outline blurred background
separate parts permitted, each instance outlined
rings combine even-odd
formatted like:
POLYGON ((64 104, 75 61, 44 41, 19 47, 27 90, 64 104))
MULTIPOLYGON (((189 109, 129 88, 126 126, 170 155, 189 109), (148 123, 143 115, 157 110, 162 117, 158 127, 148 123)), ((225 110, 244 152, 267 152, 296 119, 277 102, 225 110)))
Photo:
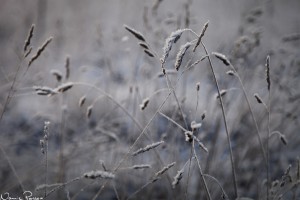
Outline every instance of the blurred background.
MULTIPOLYGON (((296 178, 297 159, 300 151, 299 121, 300 29, 300 0, 208 0, 90 0, 86 1, 70 0, 0 0, 0 112, 5 111, 0 122, 0 143, 3 150, 0 154, 0 193, 20 194, 20 185, 9 163, 15 168, 18 177, 25 189, 41 196, 43 192, 34 190, 44 182, 47 173, 49 183, 63 183, 92 170, 103 170, 102 162, 109 169, 113 169, 128 150, 141 131, 127 115, 114 103, 92 88, 78 84, 65 93, 48 97, 36 95, 33 86, 45 86, 54 88, 65 82, 88 83, 106 92, 129 112, 144 128, 167 95, 166 81, 158 76, 161 71, 161 66, 158 58, 162 57, 164 44, 170 33, 178 29, 189 28, 199 34, 205 22, 210 21, 203 40, 210 54, 215 51, 225 54, 236 68, 244 83, 265 145, 268 124, 267 113, 263 106, 257 103, 252 94, 258 93, 264 101, 268 101, 268 92, 265 77, 265 61, 268 54, 271 58, 271 131, 279 131, 289 142, 285 146, 275 134, 270 138, 271 181, 280 180, 290 164, 296 178), (138 40, 125 30, 124 23, 143 34, 157 58, 149 58, 138 44, 138 40), (50 121, 48 170, 45 174, 45 156, 41 153, 39 141, 43 138, 44 121, 50 121), (24 59, 24 43, 32 24, 36 24, 31 42, 32 53, 24 59), (28 68, 28 61, 49 37, 54 38, 34 63, 28 68), (143 112, 139 106, 146 97, 150 98, 150 104, 143 112), (70 77, 66 78, 66 57, 70 60, 70 77), (77 105, 83 95, 87 100, 81 108, 77 105), (59 82, 55 77, 53 69, 64 77, 59 82), (89 105, 93 108, 91 116, 85 117, 89 105), (154 92, 164 87, 164 92, 154 92)), ((201 121, 201 115, 206 112, 206 117, 196 134, 209 149, 209 155, 197 148, 204 172, 217 178, 231 199, 233 195, 233 184, 231 178, 231 169, 221 112, 208 62, 205 60, 191 70, 171 76, 171 83, 177 83, 176 92, 188 123, 201 121), (201 86, 198 94, 195 88, 199 81, 201 86)), ((266 173, 253 122, 238 81, 225 73, 230 69, 217 59, 212 58, 221 89, 229 91, 224 98, 229 128, 231 134, 240 195, 256 199, 265 197, 264 183, 266 173)), ((196 163, 191 164, 191 176, 187 185, 188 166, 182 180, 175 192, 169 182, 190 158, 190 149, 178 127, 159 114, 149 126, 149 133, 154 141, 164 140, 158 151, 165 164, 177 162, 167 176, 145 188, 143 192, 137 194, 134 198, 157 199, 184 199, 186 190, 190 199, 198 199, 205 196, 196 163)), ((142 156, 126 160, 123 168, 138 164, 151 164, 152 168, 136 172, 118 171, 116 180, 109 184, 98 199, 119 199, 124 199, 145 184, 153 174, 163 167, 152 151, 142 156)), ((56 191, 49 199, 92 199, 104 181, 81 180, 56 191)), ((178 123, 184 125, 176 100, 172 95, 167 101, 162 111, 178 123)), ((186 32, 174 46, 166 63, 167 70, 173 68, 177 51, 185 42, 197 39, 192 33, 186 32)), ((206 54, 199 46, 196 55, 189 50, 183 60, 183 67, 190 60, 192 64, 206 54)), ((300 193, 287 187, 277 192, 287 199, 293 197, 298 198, 300 193)), ((214 198, 218 199, 222 193, 216 183, 207 179, 214 198)), ((134 150, 150 143, 146 138, 141 138, 134 150)))

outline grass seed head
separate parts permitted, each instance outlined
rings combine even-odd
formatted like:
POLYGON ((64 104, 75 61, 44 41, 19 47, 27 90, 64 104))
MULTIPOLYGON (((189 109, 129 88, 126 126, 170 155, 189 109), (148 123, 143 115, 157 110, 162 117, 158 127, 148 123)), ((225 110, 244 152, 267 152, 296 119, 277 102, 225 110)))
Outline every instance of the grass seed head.
POLYGON ((141 33, 130 27, 126 25, 124 25, 124 28, 128 31, 139 40, 143 42, 147 42, 146 41, 144 37, 141 33))
POLYGON ((229 66, 230 64, 230 62, 225 55, 217 52, 213 52, 212 54, 216 56, 215 57, 222 61, 226 66, 229 66))
MULTIPOLYGON (((24 52, 28 51, 27 50, 27 49, 31 43, 31 39, 32 39, 35 26, 35 24, 32 24, 31 28, 30 29, 27 37, 25 41, 24 48, 24 52)), ((25 57, 27 57, 26 55, 25 57)))
POLYGON ((187 42, 186 44, 182 45, 176 57, 175 65, 175 69, 178 71, 181 65, 183 58, 185 54, 188 49, 192 44, 191 42, 187 42))
POLYGON ((194 53, 196 49, 199 45, 200 44, 203 37, 208 27, 209 21, 207 21, 204 25, 201 32, 200 36, 199 36, 196 44, 194 48, 193 47, 193 51, 194 53))

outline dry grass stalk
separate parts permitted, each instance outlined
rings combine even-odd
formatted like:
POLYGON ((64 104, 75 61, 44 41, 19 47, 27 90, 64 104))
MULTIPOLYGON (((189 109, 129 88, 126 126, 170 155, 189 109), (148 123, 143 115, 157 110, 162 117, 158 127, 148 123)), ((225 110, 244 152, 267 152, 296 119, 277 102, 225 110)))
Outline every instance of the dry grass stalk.
POLYGON ((171 33, 169 37, 166 39, 165 44, 163 48, 163 57, 161 59, 162 64, 164 64, 172 48, 173 43, 176 43, 180 38, 183 32, 187 30, 188 29, 180 29, 176 31, 171 33))
POLYGON ((266 79, 268 86, 268 90, 270 91, 271 82, 270 77, 270 56, 268 55, 266 59, 266 65, 265 63, 266 69, 266 79))
POLYGON ((150 144, 143 148, 138 149, 138 150, 133 153, 132 152, 132 156, 136 156, 137 155, 145 152, 155 148, 164 143, 164 141, 160 141, 158 142, 157 142, 150 144))
POLYGON ((62 93, 65 92, 73 87, 74 84, 72 82, 68 82, 68 83, 63 84, 57 87, 55 90, 62 93))
POLYGON ((90 117, 92 113, 92 111, 93 105, 90 105, 87 109, 86 114, 87 118, 91 118, 90 117))
POLYGON ((201 32, 200 36, 199 36, 196 44, 194 48, 193 47, 193 51, 194 53, 196 49, 199 45, 208 27, 209 21, 207 21, 204 25, 201 32))
POLYGON ((103 179, 113 179, 115 178, 115 174, 114 174, 110 172, 97 170, 98 171, 92 171, 85 173, 84 173, 83 177, 90 179, 102 178, 103 179))
POLYGON ((140 109, 143 110, 146 108, 149 103, 150 99, 149 98, 145 98, 142 103, 141 105, 140 103, 140 109))
POLYGON ((186 44, 182 45, 176 57, 175 65, 175 69, 178 71, 182 62, 183 58, 183 57, 188 49, 192 44, 191 42, 187 42, 186 44))
POLYGON ((198 144, 200 148, 202 148, 207 154, 209 152, 207 147, 196 137, 194 135, 194 140, 197 141, 198 144))
MULTIPOLYGON (((24 48, 24 52, 28 51, 27 50, 27 49, 31 43, 31 40, 33 36, 33 32, 35 27, 35 23, 34 25, 33 23, 30 29, 27 37, 25 41, 24 48)), ((27 57, 26 55, 25 57, 27 57)))
POLYGON ((139 40, 143 42, 147 42, 146 41, 144 37, 141 33, 130 27, 126 25, 124 25, 124 28, 128 31, 139 40))
POLYGON ((70 75, 70 59, 67 55, 65 62, 65 71, 66 69, 65 79, 68 80, 70 75))
POLYGON ((30 60, 28 64, 28 67, 31 66, 31 65, 42 53, 48 45, 52 40, 53 39, 51 36, 50 38, 46 40, 44 44, 39 48, 37 52, 30 60))
POLYGON ((225 55, 222 54, 217 52, 213 52, 212 54, 216 56, 215 57, 222 61, 226 66, 229 66, 230 64, 230 62, 225 55))
POLYGON ((84 104, 86 100, 86 96, 85 95, 81 97, 79 101, 79 107, 82 107, 84 104))
POLYGON ((155 172, 154 178, 156 178, 162 175, 168 170, 176 164, 176 162, 174 162, 166 166, 161 170, 156 173, 155 172))
POLYGON ((58 70, 51 70, 50 73, 54 76, 55 76, 56 79, 59 83, 62 79, 62 73, 58 70))
POLYGON ((298 156, 297 161, 297 179, 299 182, 300 178, 300 160, 298 156))

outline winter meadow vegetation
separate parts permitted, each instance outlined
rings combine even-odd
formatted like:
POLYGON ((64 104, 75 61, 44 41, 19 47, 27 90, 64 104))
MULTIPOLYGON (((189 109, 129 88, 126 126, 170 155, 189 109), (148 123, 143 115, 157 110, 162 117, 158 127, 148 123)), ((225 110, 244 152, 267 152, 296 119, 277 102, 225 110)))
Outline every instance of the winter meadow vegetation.
POLYGON ((296 0, 281 1, 277 0, 226 0, 222 1, 188 0, 158 0, 144 1, 138 0, 86 1, 34 0, 22 1, 0 0, 0 80, 1 84, 0 109, 0 199, 25 198, 29 194, 40 199, 218 199, 262 200, 300 199, 299 120, 300 78, 300 2, 296 0))

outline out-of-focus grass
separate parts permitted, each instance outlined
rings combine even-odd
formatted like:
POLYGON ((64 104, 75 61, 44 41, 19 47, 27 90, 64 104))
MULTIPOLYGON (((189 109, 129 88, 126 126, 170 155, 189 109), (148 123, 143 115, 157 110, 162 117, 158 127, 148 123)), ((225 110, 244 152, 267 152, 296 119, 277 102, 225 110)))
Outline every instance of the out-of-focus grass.
MULTIPOLYGON (((129 156, 115 173, 116 177, 106 185, 98 198, 125 198, 142 188, 133 198, 162 199, 197 199, 206 197, 195 158, 188 162, 191 156, 191 145, 185 141, 183 131, 159 113, 150 124, 149 122, 170 91, 165 79, 157 76, 161 71, 161 64, 158 59, 148 57, 133 36, 123 28, 123 24, 129 24, 144 35, 151 49, 160 59, 165 40, 171 32, 188 26, 199 34, 204 21, 211 21, 203 39, 210 52, 215 51, 225 54, 236 68, 245 86, 266 149, 268 121, 266 109, 253 98, 257 92, 264 102, 268 102, 268 93, 264 67, 266 55, 270 55, 271 89, 271 107, 270 130, 283 133, 289 144, 284 145, 276 133, 270 139, 270 180, 275 181, 270 188, 270 197, 275 198, 282 194, 283 198, 290 199, 300 197, 295 184, 299 179, 297 172, 299 113, 299 40, 297 36, 287 41, 286 36, 299 34, 297 9, 299 5, 298 1, 280 2, 250 3, 245 1, 227 2, 216 2, 190 1, 182 2, 162 1, 155 11, 152 6, 153 2, 131 1, 125 2, 116 0, 111 2, 93 1, 88 2, 44 1, 44 5, 30 0, 26 4, 2 1, 0 22, 1 66, 0 76, 1 86, 0 107, 2 111, 18 65, 21 63, 21 70, 18 74, 12 97, 0 125, 0 142, 25 189, 42 196, 45 191, 34 191, 37 186, 45 183, 46 174, 48 184, 67 182, 92 170, 113 170, 148 123, 147 136, 142 136, 132 150, 136 150, 157 141, 165 140, 159 147, 134 157, 129 156), (63 76, 62 82, 87 83, 106 92, 117 104, 91 87, 75 84, 69 91, 48 97, 36 95, 31 86, 47 86, 55 89, 60 84, 50 72, 53 68, 59 70, 63 76), (37 24, 32 41, 33 51, 29 58, 21 62, 21 54, 27 32, 32 23, 37 24), (39 141, 43 136, 44 121, 49 121, 48 169, 45 174, 45 156, 41 153, 39 141), (53 41, 25 74, 29 59, 49 35, 53 36, 53 41), (154 174, 172 162, 177 162, 160 179, 152 183, 154 174), (183 178, 174 190, 171 185, 174 175, 184 167, 183 178), (65 80, 65 57, 70 55, 70 78, 65 80), (141 164, 150 164, 151 168, 134 170, 129 167, 141 164), (145 98, 150 98, 147 107, 141 112, 140 106, 145 98), (79 100, 85 94, 86 102, 79 108, 79 100), (87 108, 92 105, 91 117, 86 117, 87 108), (290 173, 284 173, 291 163, 290 173)), ((181 75, 189 60, 193 63, 206 54, 199 46, 195 55, 190 48, 185 55, 179 72, 168 76, 175 89, 177 99, 171 94, 161 111, 186 129, 179 106, 180 104, 188 126, 192 121, 201 122, 202 126, 194 133, 209 150, 208 155, 196 147, 196 152, 204 172, 216 178, 231 200, 234 196, 230 160, 220 106, 216 97, 216 90, 206 60, 202 61, 193 68, 181 75), (206 117, 201 121, 201 116, 205 111, 206 117), (195 89, 200 81, 200 91, 195 89)), ((231 69, 215 58, 211 57, 221 89, 226 89, 227 93, 223 98, 233 150, 239 195, 256 199, 266 199, 266 169, 255 132, 255 128, 240 86, 236 78, 225 73, 231 69)), ((56 198, 67 199, 67 194, 78 199, 93 199, 106 180, 88 180, 81 178, 52 193, 49 199, 56 198)), ((21 194, 19 184, 5 157, 0 155, 0 193, 21 194)), ((165 65, 166 69, 173 69, 176 55, 181 45, 195 38, 192 33, 184 33, 178 42, 174 44, 165 65)), ((212 199, 218 199, 223 194, 213 178, 205 177, 212 199)))

